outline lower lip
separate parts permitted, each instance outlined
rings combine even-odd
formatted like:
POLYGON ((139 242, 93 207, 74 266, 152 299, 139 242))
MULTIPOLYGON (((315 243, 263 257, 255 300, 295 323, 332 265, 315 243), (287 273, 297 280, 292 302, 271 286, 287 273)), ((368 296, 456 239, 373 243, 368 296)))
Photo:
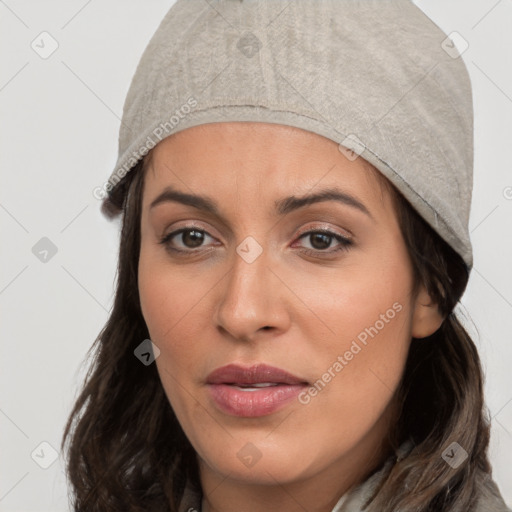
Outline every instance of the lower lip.
POLYGON ((225 384, 210 384, 208 386, 211 396, 218 407, 226 414, 242 417, 256 417, 268 415, 280 409, 295 399, 298 395, 306 386, 304 385, 284 385, 271 386, 250 391, 244 391, 237 387, 225 384))

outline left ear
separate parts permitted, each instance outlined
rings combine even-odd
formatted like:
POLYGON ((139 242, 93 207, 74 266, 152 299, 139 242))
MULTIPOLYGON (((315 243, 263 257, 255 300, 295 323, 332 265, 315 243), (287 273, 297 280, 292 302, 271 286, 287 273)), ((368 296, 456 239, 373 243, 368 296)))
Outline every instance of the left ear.
POLYGON ((430 336, 439 329, 443 322, 444 318, 440 313, 437 305, 433 302, 424 285, 421 285, 417 296, 414 308, 412 322, 412 337, 417 338, 424 338, 430 336))

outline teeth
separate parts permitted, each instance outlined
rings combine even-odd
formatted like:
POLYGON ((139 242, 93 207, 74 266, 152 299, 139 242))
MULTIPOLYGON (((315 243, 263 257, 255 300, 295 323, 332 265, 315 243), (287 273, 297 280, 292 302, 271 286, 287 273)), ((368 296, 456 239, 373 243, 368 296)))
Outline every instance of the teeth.
POLYGON ((236 387, 245 391, 250 391, 255 390, 259 388, 261 388, 273 386, 277 386, 279 384, 275 383, 255 383, 250 385, 246 385, 232 384, 236 387))

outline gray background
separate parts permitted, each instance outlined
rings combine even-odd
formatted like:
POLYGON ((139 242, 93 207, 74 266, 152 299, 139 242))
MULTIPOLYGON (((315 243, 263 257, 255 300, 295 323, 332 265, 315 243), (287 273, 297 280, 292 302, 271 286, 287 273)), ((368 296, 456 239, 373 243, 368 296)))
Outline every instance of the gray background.
MULTIPOLYGON (((2 120, 0 143, 2 186, 0 190, 0 220, 3 239, 0 264, 1 349, 0 360, 0 511, 64 511, 69 509, 61 455, 56 460, 64 424, 84 373, 83 362, 89 347, 106 321, 111 304, 117 253, 118 224, 103 219, 91 190, 105 183, 116 161, 117 137, 124 99, 138 59, 171 2, 139 0, 72 0, 32 1, 0 0, 0 104, 2 120), (56 51, 45 60, 30 46, 33 40, 41 52, 51 48, 49 36, 38 36, 46 30, 59 45, 56 51), (58 250, 53 256, 47 241, 39 241, 46 236, 58 250)), ((508 504, 512 505, 512 279, 512 158, 512 0, 417 0, 418 5, 448 34, 456 30, 470 45, 463 55, 472 79, 475 108, 475 186, 470 226, 476 262, 462 307, 480 351, 486 373, 486 397, 493 420, 490 453, 495 477, 508 504)))

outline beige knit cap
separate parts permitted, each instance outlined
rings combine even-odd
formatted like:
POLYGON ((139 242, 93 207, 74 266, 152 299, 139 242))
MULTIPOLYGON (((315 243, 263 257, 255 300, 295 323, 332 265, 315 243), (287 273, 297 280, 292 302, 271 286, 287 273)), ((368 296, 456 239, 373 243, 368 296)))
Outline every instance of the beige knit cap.
POLYGON ((113 173, 102 191, 111 193, 144 155, 167 136, 195 125, 227 121, 255 121, 288 125, 311 131, 337 142, 347 158, 362 157, 372 164, 397 187, 415 209, 464 260, 469 270, 473 262, 468 226, 473 180, 473 111, 471 85, 467 69, 454 43, 456 38, 450 38, 409 0, 177 0, 163 20, 145 50, 134 76, 125 102, 119 137, 119 156, 113 173))

